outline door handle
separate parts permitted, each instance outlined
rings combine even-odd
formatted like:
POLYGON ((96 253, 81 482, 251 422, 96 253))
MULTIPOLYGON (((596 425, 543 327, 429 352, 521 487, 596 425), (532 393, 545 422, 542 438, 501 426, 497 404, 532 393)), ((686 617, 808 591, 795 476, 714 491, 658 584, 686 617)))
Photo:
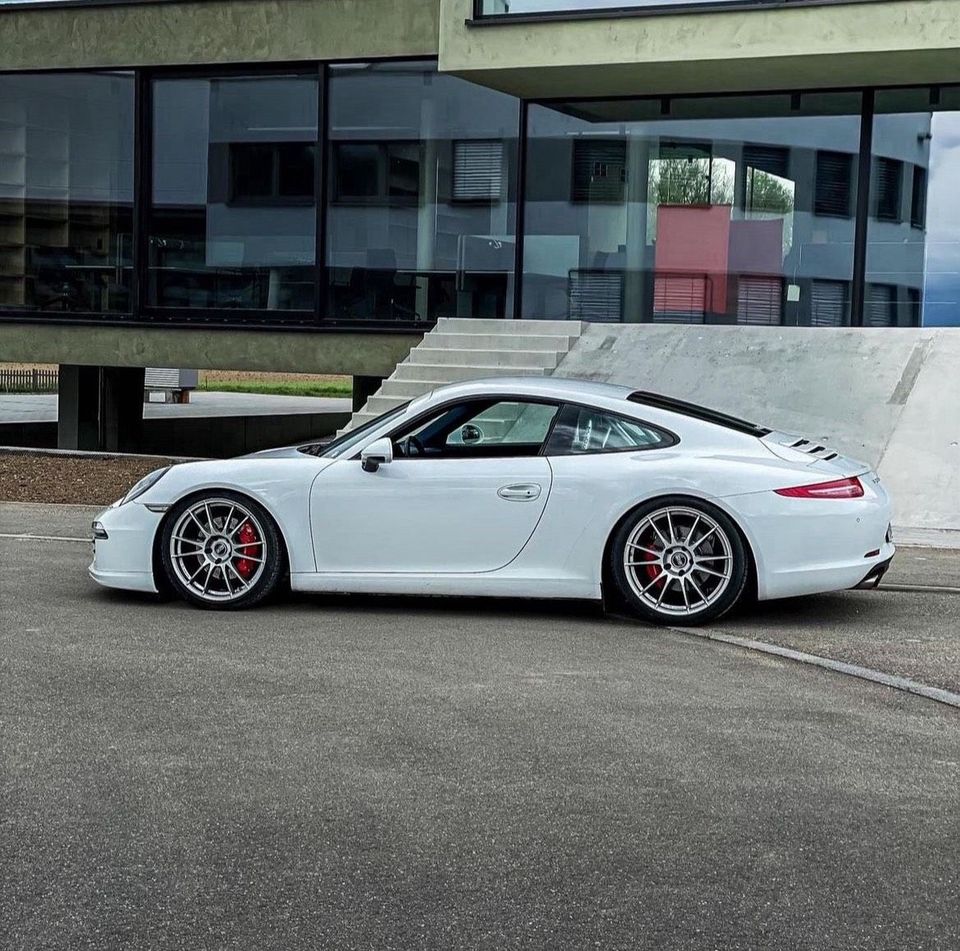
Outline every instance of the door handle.
POLYGON ((541 493, 541 486, 538 484, 531 484, 515 484, 502 487, 498 490, 498 496, 506 500, 513 501, 531 501, 537 499, 541 493))

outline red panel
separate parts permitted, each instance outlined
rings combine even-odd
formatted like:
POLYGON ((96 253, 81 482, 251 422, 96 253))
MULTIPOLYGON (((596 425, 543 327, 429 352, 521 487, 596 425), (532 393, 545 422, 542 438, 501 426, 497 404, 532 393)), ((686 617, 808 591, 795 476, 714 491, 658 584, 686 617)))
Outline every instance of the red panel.
POLYGON ((655 292, 654 311, 661 312, 677 309, 669 304, 680 300, 701 302, 695 309, 723 314, 726 310, 728 261, 730 241, 731 207, 727 205, 703 206, 675 205, 660 205, 657 214, 657 237, 655 261, 655 292))

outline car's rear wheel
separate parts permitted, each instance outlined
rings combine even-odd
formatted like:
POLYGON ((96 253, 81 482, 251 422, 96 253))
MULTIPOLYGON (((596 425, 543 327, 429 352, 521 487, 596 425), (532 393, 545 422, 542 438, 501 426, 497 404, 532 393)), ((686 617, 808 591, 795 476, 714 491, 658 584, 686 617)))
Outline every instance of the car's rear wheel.
POLYGON ((636 616, 658 624, 695 625, 715 620, 729 611, 742 596, 748 576, 748 555, 739 531, 727 515, 709 503, 683 498, 653 500, 638 508, 618 527, 609 549, 609 571, 624 605, 636 616))
POLYGON ((260 602, 275 591, 283 575, 285 558, 281 536, 272 518, 259 504, 237 493, 222 491, 194 496, 178 504, 165 520, 161 543, 161 556, 165 573, 173 590, 187 601, 204 608, 233 609, 250 607, 260 602))

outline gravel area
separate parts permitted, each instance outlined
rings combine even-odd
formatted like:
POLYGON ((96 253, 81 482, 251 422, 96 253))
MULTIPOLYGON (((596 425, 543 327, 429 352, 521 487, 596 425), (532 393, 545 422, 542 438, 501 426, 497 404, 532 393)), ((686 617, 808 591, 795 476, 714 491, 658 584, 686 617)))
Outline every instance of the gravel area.
POLYGON ((110 458, 15 453, 17 454, 0 454, 0 500, 14 502, 33 502, 101 505, 110 504, 125 493, 134 483, 151 471, 169 463, 167 459, 148 457, 132 457, 110 458))

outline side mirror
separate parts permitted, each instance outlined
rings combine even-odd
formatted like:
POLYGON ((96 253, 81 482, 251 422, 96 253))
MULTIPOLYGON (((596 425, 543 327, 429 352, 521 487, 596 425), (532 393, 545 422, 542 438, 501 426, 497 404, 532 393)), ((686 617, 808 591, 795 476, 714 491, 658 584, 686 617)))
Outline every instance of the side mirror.
POLYGON ((361 451, 361 465, 364 472, 376 472, 381 465, 390 464, 393 460, 393 444, 389 438, 384 437, 375 441, 361 451))
POLYGON ((462 426, 460 432, 462 443, 465 445, 473 445, 479 443, 483 440, 483 432, 477 425, 468 423, 462 426))

